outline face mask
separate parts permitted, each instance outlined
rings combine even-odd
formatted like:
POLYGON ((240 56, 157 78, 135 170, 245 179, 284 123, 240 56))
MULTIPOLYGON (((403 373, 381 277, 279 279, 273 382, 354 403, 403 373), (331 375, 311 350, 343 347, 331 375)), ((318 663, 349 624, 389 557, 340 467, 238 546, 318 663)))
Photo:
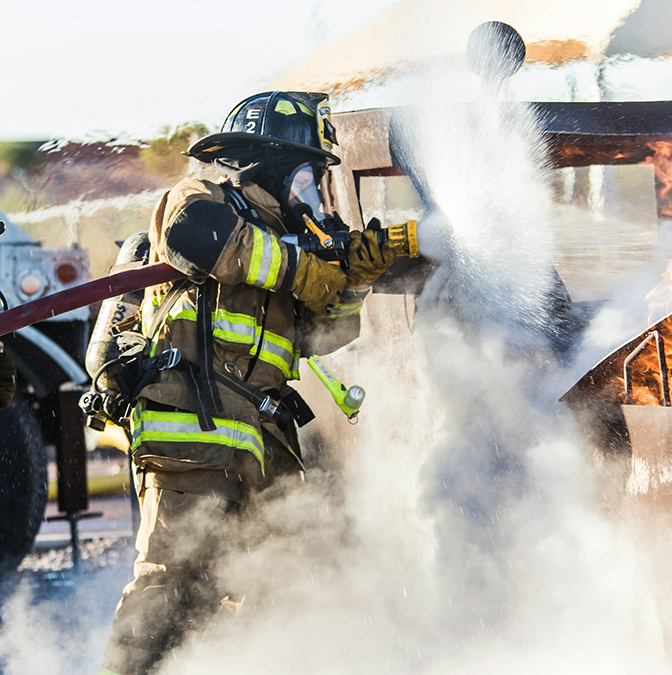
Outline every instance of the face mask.
POLYGON ((307 215, 319 224, 332 216, 331 210, 326 207, 323 201, 319 186, 326 174, 326 170, 323 166, 313 163, 305 163, 298 166, 290 175, 282 199, 282 206, 286 217, 299 224, 303 222, 303 214, 307 215))
POLYGON ((309 158, 308 153, 279 151, 257 146, 253 147, 236 149, 235 157, 219 158, 214 163, 220 174, 235 185, 239 185, 247 181, 252 181, 258 184, 280 202, 283 202, 282 198, 287 185, 298 168, 306 164, 309 158))

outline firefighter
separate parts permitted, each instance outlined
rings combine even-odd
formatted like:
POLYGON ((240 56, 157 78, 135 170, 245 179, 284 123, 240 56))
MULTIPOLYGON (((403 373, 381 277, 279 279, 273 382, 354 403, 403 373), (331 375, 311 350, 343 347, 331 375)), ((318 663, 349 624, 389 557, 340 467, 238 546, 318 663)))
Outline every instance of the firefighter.
POLYGON ((16 388, 16 368, 11 358, 4 351, 4 345, 0 341, 0 409, 5 409, 11 404, 16 388))
POLYGON ((281 236, 306 230, 302 217, 308 205, 317 223, 336 216, 324 201, 321 186, 329 167, 341 161, 332 151, 336 140, 326 93, 274 92, 251 96, 233 109, 220 132, 201 139, 189 148, 188 155, 215 167, 222 179, 216 182, 188 177, 162 196, 153 213, 150 231, 150 261, 164 261, 188 275, 189 280, 147 290, 142 309, 142 326, 153 357, 163 362, 157 378, 141 390, 133 420, 132 447, 141 512, 133 581, 123 590, 100 674, 142 675, 179 643, 185 632, 202 629, 216 612, 236 612, 240 598, 231 592, 231 579, 219 579, 216 565, 232 547, 237 515, 265 494, 280 474, 291 482, 304 469, 295 427, 312 419, 312 412, 286 381, 298 378, 299 356, 328 353, 355 339, 359 333, 359 313, 366 290, 393 261, 396 253, 388 244, 378 245, 374 232, 354 233, 345 270, 281 240, 281 236))

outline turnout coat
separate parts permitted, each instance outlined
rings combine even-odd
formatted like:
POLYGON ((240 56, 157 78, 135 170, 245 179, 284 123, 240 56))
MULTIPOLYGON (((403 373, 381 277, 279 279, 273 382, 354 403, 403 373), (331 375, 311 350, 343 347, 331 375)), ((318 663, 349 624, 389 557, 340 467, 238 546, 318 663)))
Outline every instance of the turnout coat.
MULTIPOLYGON (((318 317, 297 300, 290 291, 300 256, 311 255, 279 239, 287 232, 278 202, 259 186, 251 182, 238 187, 188 177, 162 196, 153 213, 150 234, 150 262, 166 261, 198 282, 176 299, 155 335, 149 335, 149 326, 170 285, 148 288, 142 308, 143 331, 151 340, 151 354, 176 347, 189 362, 199 363, 197 292, 204 280, 213 279, 208 285, 214 371, 236 376, 277 398, 287 393, 287 381, 299 378, 299 357, 328 353, 355 339, 359 333, 358 306, 349 315, 332 318, 318 317)), ((213 415, 215 430, 205 432, 199 425, 195 396, 186 371, 175 368, 160 371, 156 380, 142 389, 133 420, 132 456, 139 467, 156 471, 221 470, 229 468, 236 453, 250 453, 264 472, 266 438, 272 438, 293 453, 287 430, 262 417, 252 402, 220 383, 216 384, 222 408, 213 415)))

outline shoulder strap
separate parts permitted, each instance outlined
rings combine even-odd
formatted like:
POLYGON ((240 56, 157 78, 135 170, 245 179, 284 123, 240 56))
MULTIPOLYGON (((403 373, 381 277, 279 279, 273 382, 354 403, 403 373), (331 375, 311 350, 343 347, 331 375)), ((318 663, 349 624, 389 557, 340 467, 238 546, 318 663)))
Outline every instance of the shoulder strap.
MULTIPOLYGON (((214 353, 214 342, 212 324, 212 312, 211 305, 212 297, 218 284, 213 278, 209 278, 197 288, 197 337, 200 375, 199 381, 195 381, 197 396, 194 402, 197 408, 200 426, 203 431, 214 431, 216 427, 212 417, 223 408, 214 379, 214 369, 213 365, 214 353)), ((194 378, 191 370, 190 377, 194 378)))
POLYGON ((266 230, 266 225, 254 208, 250 206, 243 196, 233 186, 226 184, 222 184, 221 187, 224 193, 233 203, 241 216, 248 222, 256 226, 266 230))
POLYGON ((179 297, 185 292, 195 285, 194 281, 188 278, 185 278, 178 281, 174 282, 167 294, 165 295, 153 317, 149 328, 147 337, 151 341, 154 337, 165 320, 169 312, 172 308, 179 297))

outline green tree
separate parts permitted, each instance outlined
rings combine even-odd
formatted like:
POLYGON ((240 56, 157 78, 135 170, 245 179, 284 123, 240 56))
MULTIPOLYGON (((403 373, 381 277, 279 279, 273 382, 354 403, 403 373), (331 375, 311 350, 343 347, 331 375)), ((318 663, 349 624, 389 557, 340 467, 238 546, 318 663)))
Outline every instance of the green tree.
POLYGON ((168 176, 173 176, 184 172, 185 166, 185 159, 182 153, 198 138, 207 134, 208 130, 203 124, 185 124, 173 129, 165 127, 162 131, 162 135, 151 141, 140 152, 140 158, 144 166, 152 172, 168 176))

